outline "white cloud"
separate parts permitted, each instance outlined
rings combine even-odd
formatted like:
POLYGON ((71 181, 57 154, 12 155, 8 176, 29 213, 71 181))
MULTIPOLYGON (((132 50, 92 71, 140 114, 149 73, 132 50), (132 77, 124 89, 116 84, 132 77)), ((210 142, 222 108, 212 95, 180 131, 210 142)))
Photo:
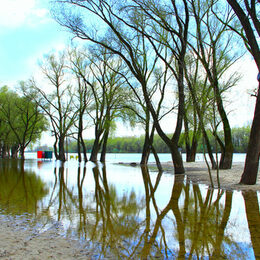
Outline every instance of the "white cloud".
POLYGON ((245 55, 243 58, 236 62, 237 63, 233 66, 233 70, 237 71, 242 74, 242 78, 237 85, 233 87, 229 96, 229 99, 232 103, 228 108, 232 111, 229 116, 230 122, 232 126, 243 126, 250 122, 253 118, 256 99, 249 94, 252 93, 252 90, 258 87, 257 75, 258 71, 255 62, 250 55, 245 55))
POLYGON ((48 11, 46 8, 38 6, 37 0, 9 0, 2 3, 1 2, 0 17, 0 26, 6 28, 14 28, 22 26, 25 24, 28 25, 34 25, 42 22, 46 19, 48 19, 48 11))

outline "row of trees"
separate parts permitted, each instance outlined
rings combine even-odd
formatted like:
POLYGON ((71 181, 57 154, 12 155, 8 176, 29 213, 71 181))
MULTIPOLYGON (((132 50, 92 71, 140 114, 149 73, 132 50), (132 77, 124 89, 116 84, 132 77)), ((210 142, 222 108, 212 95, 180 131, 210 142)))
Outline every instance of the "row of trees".
POLYGON ((16 92, 9 90, 7 86, 0 88, 0 156, 2 158, 17 158, 19 152, 22 159, 24 159, 24 152, 26 147, 31 143, 35 142, 40 139, 42 132, 47 130, 48 122, 44 115, 41 113, 37 103, 34 102, 32 98, 28 98, 23 96, 19 96, 16 92))
MULTIPOLYGON (((107 148, 107 153, 141 153, 142 151, 143 145, 145 141, 145 136, 143 135, 139 137, 112 137, 108 139, 107 148)), ((250 127, 248 126, 246 127, 236 128, 232 128, 232 140, 234 147, 234 153, 246 153, 250 132, 250 127)), ((167 146, 157 134, 154 137, 153 143, 154 147, 158 153, 169 153, 169 150, 167 146)), ((68 143, 68 152, 72 152, 76 153, 78 151, 77 142, 70 140, 68 143)), ((186 133, 182 133, 180 137, 179 147, 180 147, 182 152, 186 153, 185 134, 186 133)), ((207 133, 209 140, 214 153, 216 151, 215 142, 215 137, 208 129, 207 133)), ((204 153, 203 146, 202 135, 198 141, 197 153, 204 153)), ((94 141, 93 139, 89 140, 85 140, 85 145, 88 152, 90 152, 92 148, 94 141)), ((224 136, 223 131, 218 134, 222 140, 224 136)), ((218 152, 221 152, 220 147, 218 147, 218 152)), ((194 135, 191 132, 190 135, 194 135)))
MULTIPOLYGON (((106 148, 109 134, 115 125, 115 121, 119 119, 142 124, 145 131, 145 138, 142 150, 142 165, 147 163, 151 151, 158 160, 153 142, 155 131, 167 146, 171 154, 176 174, 184 172, 183 162, 178 149, 181 134, 184 124, 186 151, 190 162, 194 160, 200 136, 203 136, 203 148, 209 155, 213 169, 219 166, 222 170, 231 168, 234 148, 230 126, 225 107, 225 93, 238 82, 238 74, 231 74, 229 68, 242 56, 241 43, 245 43, 246 48, 252 55, 259 66, 259 49, 256 38, 259 33, 259 22, 257 18, 257 2, 244 0, 240 5, 235 1, 181 0, 183 1, 143 1, 135 0, 124 2, 96 0, 55 0, 53 15, 57 22, 68 29, 77 37, 89 43, 87 49, 73 48, 59 56, 51 55, 47 56, 41 67, 53 90, 48 92, 40 83, 33 79, 23 84, 23 91, 26 97, 32 97, 49 118, 55 138, 54 150, 56 158, 62 161, 66 160, 64 146, 66 137, 73 136, 77 139, 79 156, 81 161, 81 148, 86 162, 86 149, 83 139, 83 133, 87 125, 85 115, 92 121, 95 128, 95 139, 90 157, 90 161, 97 161, 97 153, 101 148, 101 161, 105 161, 106 148), (213 155, 207 129, 212 132, 221 151, 221 158, 218 166, 213 155), (167 135, 162 125, 162 119, 167 119, 174 132, 172 136, 167 135), (220 138, 218 128, 222 128, 224 137, 220 138)), ((248 154, 244 177, 253 174, 252 178, 240 180, 246 183, 253 182, 258 170, 260 134, 257 116, 257 106, 249 143, 248 154)))

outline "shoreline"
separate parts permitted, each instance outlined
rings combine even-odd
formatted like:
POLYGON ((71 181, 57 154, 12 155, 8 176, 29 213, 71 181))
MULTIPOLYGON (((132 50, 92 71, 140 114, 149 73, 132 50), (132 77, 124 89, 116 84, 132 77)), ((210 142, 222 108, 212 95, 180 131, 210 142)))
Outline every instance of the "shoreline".
POLYGON ((18 260, 26 259, 30 260, 41 259, 90 259, 93 254, 90 249, 85 249, 81 247, 79 241, 68 238, 61 235, 62 227, 56 224, 52 224, 49 228, 42 230, 36 225, 31 225, 29 219, 24 216, 8 216, 0 214, 0 259, 11 260, 18 260))
MULTIPOLYGON (((243 172, 244 166, 244 162, 234 162, 231 169, 223 170, 219 170, 220 189, 229 190, 236 191, 234 190, 241 191, 260 191, 260 168, 257 177, 257 181, 255 185, 249 185, 239 184, 243 172)), ((184 162, 185 173, 184 174, 187 178, 190 183, 203 184, 207 185, 211 188, 210 178, 207 166, 205 162, 184 162)), ((172 162, 163 162, 161 163, 164 173, 173 174, 174 176, 174 168, 172 162)), ((212 178, 213 178, 214 188, 218 189, 217 180, 217 170, 211 170, 212 178)), ((116 164, 134 167, 141 167, 140 164, 135 162, 126 163, 121 162, 116 164)), ((152 171, 158 171, 157 168, 156 163, 148 163, 148 169, 152 171)))
MULTIPOLYGON (((243 172, 244 166, 244 162, 237 162, 232 164, 232 168, 227 170, 219 170, 220 185, 220 189, 229 190, 236 191, 234 190, 243 191, 260 191, 260 169, 258 173, 256 185, 249 185, 239 184, 243 172)), ((184 162, 185 173, 183 174, 187 176, 187 180, 193 183, 200 184, 205 184, 210 186, 210 180, 208 171, 207 166, 205 162, 184 162)), ((174 168, 171 162, 163 163, 162 162, 162 166, 165 172, 174 174, 174 168)), ((217 188, 217 170, 211 170, 211 172, 214 184, 214 188, 217 188)), ((156 163, 153 163, 148 166, 156 167, 156 163)))

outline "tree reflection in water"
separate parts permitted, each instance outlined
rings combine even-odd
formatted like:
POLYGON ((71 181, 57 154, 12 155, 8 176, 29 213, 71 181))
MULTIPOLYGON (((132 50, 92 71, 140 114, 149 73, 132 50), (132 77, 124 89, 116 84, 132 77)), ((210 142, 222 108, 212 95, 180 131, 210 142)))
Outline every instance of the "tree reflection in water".
MULTIPOLYGON (((228 231, 228 226, 232 225, 229 220, 231 214, 233 191, 227 191, 207 189, 188 182, 184 176, 169 176, 174 179, 170 195, 165 197, 162 204, 161 190, 165 188, 165 177, 162 172, 150 174, 147 167, 141 167, 143 193, 137 193, 137 189, 123 189, 111 180, 105 165, 95 165, 91 168, 79 163, 74 184, 71 183, 70 174, 75 173, 75 168, 65 167, 63 163, 55 165, 49 194, 44 182, 33 173, 24 170, 23 166, 16 164, 5 165, 1 163, 0 184, 0 199, 1 207, 12 213, 17 214, 24 212, 34 213, 44 225, 54 221, 62 223, 67 235, 77 237, 100 258, 109 257, 120 259, 192 259, 196 258, 229 259, 247 259, 251 246, 243 242, 236 241, 236 236, 228 231)), ((259 245, 260 241, 258 232, 260 227, 259 205, 256 192, 243 192, 246 213, 252 244, 256 258, 260 256, 259 245)))
POLYGON ((249 230, 250 232, 251 240, 254 252, 255 258, 258 259, 260 258, 260 232, 259 234, 260 228, 260 217, 259 204, 257 196, 257 193, 252 191, 243 191, 242 194, 244 199, 246 212, 249 230))
POLYGON ((4 209, 6 214, 19 215, 25 213, 33 214, 37 215, 37 211, 40 203, 43 198, 48 194, 48 189, 46 185, 39 176, 36 175, 35 172, 24 169, 24 160, 1 160, 0 169, 0 209, 4 209))

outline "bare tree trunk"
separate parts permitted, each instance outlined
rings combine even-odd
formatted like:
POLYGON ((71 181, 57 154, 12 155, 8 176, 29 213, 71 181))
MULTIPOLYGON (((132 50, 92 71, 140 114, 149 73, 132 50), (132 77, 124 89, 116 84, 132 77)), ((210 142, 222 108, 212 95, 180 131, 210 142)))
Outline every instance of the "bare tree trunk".
POLYGON ((90 159, 90 161, 95 162, 97 162, 97 157, 99 150, 100 146, 99 137, 96 137, 94 141, 94 145, 93 143, 90 159))
POLYGON ((108 142, 109 130, 105 130, 103 141, 102 149, 101 154, 100 161, 104 163, 106 158, 107 142, 108 142))
POLYGON ((24 152, 25 148, 22 144, 20 147, 20 151, 21 159, 24 160, 25 160, 25 157, 24 152))
POLYGON ((160 172, 164 171, 163 170, 162 165, 161 165, 159 157, 153 145, 151 145, 151 149, 155 158, 156 164, 159 171, 160 172))
POLYGON ((80 140, 81 138, 81 143, 83 151, 83 153, 84 161, 87 162, 88 160, 87 155, 87 151, 85 143, 83 138, 81 134, 80 140))
POLYGON ((257 95, 257 99, 255 109, 254 116, 251 129, 249 141, 245 164, 244 171, 241 178, 240 183, 243 184, 253 185, 256 184, 257 176, 259 167, 260 147, 260 82, 257 95))
POLYGON ((65 153, 65 147, 64 149, 65 143, 65 137, 63 136, 62 135, 59 139, 58 146, 59 144, 59 146, 58 160, 59 160, 63 162, 67 161, 66 160, 65 153))
POLYGON ((145 140, 143 146, 142 155, 140 164, 143 165, 147 165, 150 153, 150 141, 149 132, 146 131, 145 136, 145 140))
POLYGON ((11 158, 16 159, 18 155, 18 151, 19 147, 18 145, 13 145, 11 148, 11 158))
POLYGON ((78 133, 77 144, 77 150, 78 156, 78 160, 80 163, 82 159, 81 156, 81 142, 80 129, 78 133))
POLYGON ((54 153, 56 159, 57 161, 59 156, 58 155, 57 147, 57 143, 58 141, 56 137, 55 136, 55 141, 53 145, 54 153))
POLYGON ((221 96, 219 92, 219 88, 217 83, 216 82, 217 85, 213 88, 215 88, 216 98, 218 109, 223 125, 224 132, 224 136, 225 142, 224 149, 222 152, 222 158, 219 169, 231 169, 232 165, 233 153, 234 148, 233 147, 232 139, 231 128, 225 111, 224 108, 221 96))

